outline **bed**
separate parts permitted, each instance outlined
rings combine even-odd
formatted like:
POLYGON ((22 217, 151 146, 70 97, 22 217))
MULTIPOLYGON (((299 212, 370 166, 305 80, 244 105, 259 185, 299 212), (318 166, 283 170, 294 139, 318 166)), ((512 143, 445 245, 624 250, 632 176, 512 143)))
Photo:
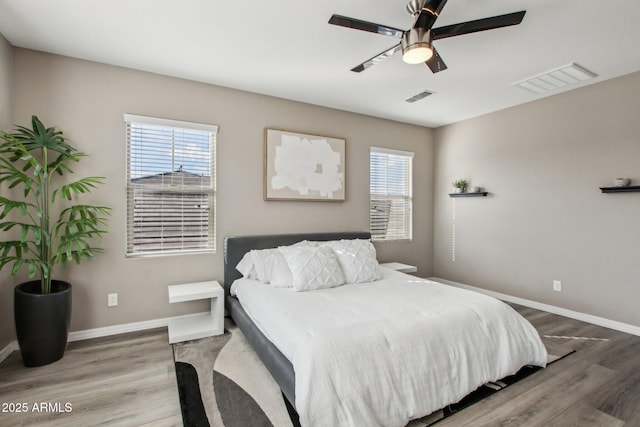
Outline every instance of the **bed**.
POLYGON ((302 426, 339 425, 363 425, 404 426, 409 420, 421 417, 457 401, 483 384, 513 374, 526 365, 545 366, 547 354, 534 328, 506 304, 486 296, 417 278, 406 274, 383 269, 379 280, 305 292, 295 292, 243 277, 236 267, 248 251, 287 246, 306 241, 359 241, 371 239, 369 232, 343 232, 227 237, 224 244, 225 270, 224 286, 228 313, 247 338, 281 389, 291 408, 297 410, 302 426))

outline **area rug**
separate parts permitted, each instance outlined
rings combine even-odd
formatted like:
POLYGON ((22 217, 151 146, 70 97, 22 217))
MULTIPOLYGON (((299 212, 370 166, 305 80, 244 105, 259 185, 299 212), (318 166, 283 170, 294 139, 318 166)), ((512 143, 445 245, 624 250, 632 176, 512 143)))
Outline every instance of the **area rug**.
MULTIPOLYGON (((297 415, 287 403, 275 382, 239 329, 227 319, 225 325, 225 333, 219 336, 173 344, 176 373, 184 426, 189 427, 299 427, 297 415)), ((407 427, 423 427, 432 425, 534 373, 541 368, 531 367, 524 367, 517 374, 479 388, 459 402, 421 419, 412 421, 407 427)), ((548 363, 552 363, 574 352, 558 346, 551 346, 545 341, 549 355, 548 363)))

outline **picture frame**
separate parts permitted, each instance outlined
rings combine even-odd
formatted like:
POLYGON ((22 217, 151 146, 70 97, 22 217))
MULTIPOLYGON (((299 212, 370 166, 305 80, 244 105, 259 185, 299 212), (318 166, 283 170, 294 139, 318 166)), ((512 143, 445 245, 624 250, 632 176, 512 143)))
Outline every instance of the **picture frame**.
POLYGON ((346 170, 345 163, 345 139, 332 137, 301 133, 277 129, 265 128, 264 143, 264 200, 328 201, 344 201, 346 194, 345 174, 346 170))

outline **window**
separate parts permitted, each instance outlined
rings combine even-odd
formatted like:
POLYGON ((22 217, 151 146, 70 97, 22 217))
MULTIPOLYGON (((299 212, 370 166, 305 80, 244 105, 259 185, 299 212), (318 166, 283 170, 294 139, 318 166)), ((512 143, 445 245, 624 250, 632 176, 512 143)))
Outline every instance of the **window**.
POLYGON ((158 254, 170 254, 200 251, 215 251, 215 150, 217 126, 175 121, 125 114, 127 149, 127 223, 126 246, 127 256, 158 254))
POLYGON ((373 240, 399 240, 412 238, 412 169, 413 153, 387 149, 371 147, 370 152, 370 227, 373 240))

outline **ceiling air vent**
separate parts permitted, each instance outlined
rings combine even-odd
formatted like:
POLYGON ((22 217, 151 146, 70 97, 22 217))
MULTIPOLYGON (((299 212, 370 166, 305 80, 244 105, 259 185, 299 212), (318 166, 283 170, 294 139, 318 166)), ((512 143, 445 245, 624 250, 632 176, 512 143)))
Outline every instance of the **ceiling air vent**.
POLYGON ((413 103, 420 100, 425 98, 434 93, 426 90, 424 91, 419 93, 410 97, 410 98, 405 99, 405 102, 412 103, 413 103))
POLYGON ((596 74, 574 63, 549 71, 516 83, 515 85, 530 92, 541 94, 597 77, 596 74))

